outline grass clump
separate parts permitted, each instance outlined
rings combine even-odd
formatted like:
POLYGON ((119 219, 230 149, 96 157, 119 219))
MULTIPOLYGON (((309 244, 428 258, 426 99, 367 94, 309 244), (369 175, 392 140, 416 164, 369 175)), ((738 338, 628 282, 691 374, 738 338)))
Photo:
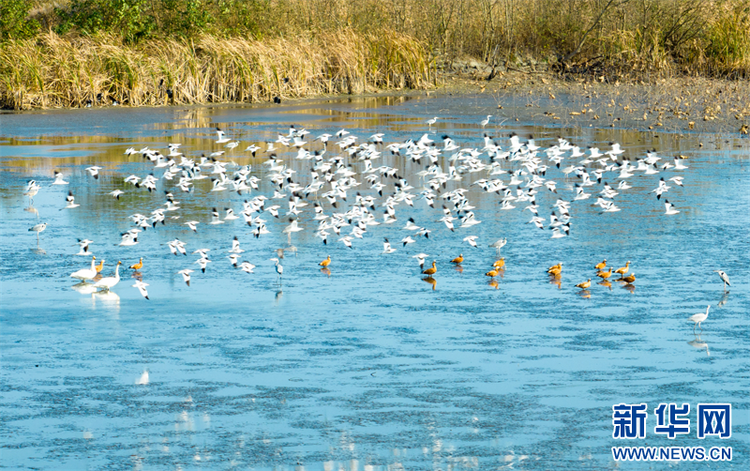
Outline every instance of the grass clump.
POLYGON ((0 50, 0 106, 15 109, 81 105, 116 102, 132 106, 192 103, 254 102, 272 100, 275 96, 296 97, 329 93, 358 93, 378 88, 409 87, 415 88, 429 86, 433 80, 433 73, 423 44, 396 31, 384 36, 359 34, 349 30, 289 39, 277 38, 262 41, 242 38, 224 38, 208 35, 193 39, 157 39, 131 44, 114 35, 80 36, 60 36, 51 31, 34 39, 9 41, 0 50))

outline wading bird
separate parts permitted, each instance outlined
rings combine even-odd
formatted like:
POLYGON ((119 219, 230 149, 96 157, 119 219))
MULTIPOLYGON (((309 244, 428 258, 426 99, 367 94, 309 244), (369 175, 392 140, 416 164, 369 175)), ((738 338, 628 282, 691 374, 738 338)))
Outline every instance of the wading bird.
POLYGON ((98 288, 102 288, 107 291, 111 290, 114 286, 118 284, 120 280, 119 271, 119 267, 122 262, 118 261, 116 268, 115 276, 111 277, 104 277, 94 284, 94 287, 98 288))
POLYGON ((724 271, 720 270, 716 270, 715 272, 718 273, 719 277, 720 277, 724 284, 724 291, 727 292, 726 286, 731 286, 728 276, 724 271))
POLYGON ((709 313, 710 305, 708 305, 705 313, 697 313, 691 316, 688 320, 694 322, 694 332, 697 325, 702 332, 702 330, 701 323, 707 319, 709 313))
POLYGON ((584 290, 589 288, 591 285, 591 280, 590 278, 585 282, 580 283, 574 286, 576 286, 576 287, 584 290))

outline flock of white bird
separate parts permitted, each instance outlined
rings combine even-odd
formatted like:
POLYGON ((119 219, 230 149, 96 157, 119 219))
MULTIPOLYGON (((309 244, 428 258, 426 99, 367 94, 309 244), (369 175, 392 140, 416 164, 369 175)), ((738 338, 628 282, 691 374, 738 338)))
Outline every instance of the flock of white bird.
MULTIPOLYGON (((419 138, 385 144, 383 133, 373 134, 364 140, 344 129, 332 134, 324 133, 312 139, 309 131, 292 126, 272 142, 249 145, 242 154, 234 150, 241 144, 217 128, 213 147, 222 149, 193 158, 182 153, 180 143, 167 144, 167 152, 149 148, 128 148, 124 154, 143 157, 145 176, 128 175, 110 196, 118 200, 129 191, 147 191, 155 196, 166 193, 165 200, 149 212, 131 214, 132 228, 122 234, 120 246, 135 247, 146 230, 161 224, 180 224, 197 233, 202 224, 235 226, 231 224, 240 217, 257 239, 271 233, 267 217, 290 220, 280 233, 287 236, 291 250, 294 233, 311 229, 323 244, 338 243, 353 249, 358 241, 376 232, 375 226, 398 227, 390 233, 378 235, 384 238, 382 255, 390 255, 439 231, 461 232, 462 240, 472 247, 479 247, 479 237, 470 233, 472 227, 481 223, 474 211, 467 185, 496 196, 500 211, 531 211, 529 223, 549 233, 551 240, 568 236, 571 231, 571 207, 585 201, 599 207, 602 214, 620 211, 618 196, 631 189, 630 179, 637 175, 653 176, 655 200, 663 200, 666 217, 681 212, 664 197, 674 186, 683 187, 682 175, 667 175, 686 170, 684 157, 661 158, 655 150, 633 159, 615 142, 605 150, 593 147, 583 149, 560 137, 553 146, 541 148, 531 136, 526 140, 513 133, 501 142, 485 134, 480 147, 464 147, 445 134, 440 140, 430 130, 439 118, 427 120, 428 131, 419 138), (240 208, 212 209, 210 218, 180 222, 180 192, 238 193, 246 198, 240 208), (398 216, 399 207, 418 205, 436 209, 441 226, 420 225, 412 217, 402 223, 398 216), (262 164, 274 192, 261 190, 261 181, 250 165, 235 164, 234 158, 262 154, 267 158, 262 164), (536 197, 539 192, 552 192, 557 200, 547 211, 549 221, 541 216, 536 197), (393 161, 408 160, 425 169, 405 176, 404 169, 384 164, 389 155, 393 161), (310 173, 299 174, 291 168, 291 160, 309 161, 310 173), (546 173, 555 167, 564 181, 551 180, 546 173), (197 182, 211 178, 210 188, 197 182)), ((84 281, 89 291, 110 290, 120 282, 119 262, 113 276, 101 278, 89 247, 93 240, 79 240, 80 255, 92 255, 91 266, 69 275, 84 281)), ((188 242, 177 239, 165 243, 173 255, 194 253, 200 257, 194 262, 204 274, 211 261, 208 248, 188 248, 188 242)), ((244 252, 236 235, 228 252, 231 265, 251 274, 256 265, 242 258, 244 252)), ((63 210, 74 210, 82 206, 69 190, 63 210)), ((23 194, 32 200, 42 186, 32 179, 23 194)), ((95 186, 103 167, 94 165, 85 169, 95 186)), ((283 249, 272 260, 281 283, 283 249)), ((139 276, 134 285, 148 300, 147 285, 139 276)), ((186 267, 178 272, 189 286, 193 269, 186 267)), ((56 172, 52 185, 67 185, 64 174, 56 172)), ((499 252, 508 240, 501 239, 487 244, 499 252)), ((428 254, 409 255, 423 268, 428 254)), ((29 229, 39 235, 47 226, 43 222, 29 229)), ((483 129, 490 123, 491 115, 480 122, 483 129)), ((726 273, 718 271, 725 284, 729 283, 726 273)), ((423 272, 431 276, 437 272, 434 267, 423 272)), ((692 317, 697 326, 706 318, 692 317)))

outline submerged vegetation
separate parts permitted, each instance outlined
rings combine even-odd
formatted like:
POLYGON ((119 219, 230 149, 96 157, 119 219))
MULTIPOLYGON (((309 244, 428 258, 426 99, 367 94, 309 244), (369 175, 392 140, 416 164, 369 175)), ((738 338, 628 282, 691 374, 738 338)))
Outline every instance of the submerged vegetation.
POLYGON ((750 3, 743 0, 193 0, 28 0, 0 0, 0 106, 18 109, 57 106, 81 106, 88 102, 113 100, 130 105, 272 100, 274 96, 292 97, 324 93, 359 92, 373 88, 428 87, 434 83, 436 65, 449 65, 456 59, 475 58, 494 67, 513 67, 524 61, 561 74, 603 75, 648 80, 679 75, 737 78, 750 76, 750 3))

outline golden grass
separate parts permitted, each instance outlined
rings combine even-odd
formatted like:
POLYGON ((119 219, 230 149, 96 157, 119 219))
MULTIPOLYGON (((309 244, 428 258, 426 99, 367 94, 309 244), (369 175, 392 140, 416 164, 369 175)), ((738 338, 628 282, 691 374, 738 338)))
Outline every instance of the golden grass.
MULTIPOLYGON (((374 88, 423 88, 435 83, 434 64, 451 64, 455 59, 474 58, 489 64, 515 68, 531 62, 567 76, 580 74, 617 80, 643 80, 650 82, 674 76, 698 76, 736 79, 750 76, 750 4, 745 0, 274 0, 248 2, 203 3, 208 16, 201 32, 188 23, 170 23, 179 9, 165 10, 159 1, 146 13, 160 26, 133 45, 121 39, 140 37, 111 25, 89 37, 78 37, 75 31, 62 37, 47 32, 27 41, 11 40, 0 44, 0 106, 18 109, 58 106, 81 106, 101 93, 105 100, 112 99, 131 105, 158 105, 171 102, 165 91, 173 90, 173 103, 248 102, 331 93, 355 93, 374 88), (247 10, 262 21, 247 23, 247 10), (184 37, 180 40, 160 38, 160 34, 184 37)), ((54 30, 63 20, 59 14, 71 0, 31 0, 41 24, 54 30)))
POLYGON ((89 100, 95 101, 100 94, 105 104, 112 100, 132 106, 169 104, 167 89, 173 92, 173 103, 211 103, 268 101, 277 96, 286 98, 335 93, 358 93, 379 88, 423 88, 431 86, 435 77, 424 44, 395 31, 384 35, 366 34, 343 30, 287 39, 279 38, 257 41, 238 38, 221 38, 205 35, 193 40, 151 40, 129 46, 113 35, 102 35, 92 38, 70 36, 62 37, 50 32, 32 40, 9 41, 0 48, 0 106, 15 109, 85 106, 89 100))

